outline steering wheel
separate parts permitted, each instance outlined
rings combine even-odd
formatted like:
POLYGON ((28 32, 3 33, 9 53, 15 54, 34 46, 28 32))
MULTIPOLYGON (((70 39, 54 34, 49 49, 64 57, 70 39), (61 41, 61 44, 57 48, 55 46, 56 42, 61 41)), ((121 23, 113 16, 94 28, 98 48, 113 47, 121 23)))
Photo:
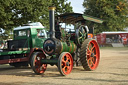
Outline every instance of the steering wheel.
POLYGON ((76 43, 80 46, 81 46, 83 42, 87 37, 87 31, 84 25, 80 25, 80 27, 79 25, 77 29, 76 27, 76 41, 77 39, 76 43))

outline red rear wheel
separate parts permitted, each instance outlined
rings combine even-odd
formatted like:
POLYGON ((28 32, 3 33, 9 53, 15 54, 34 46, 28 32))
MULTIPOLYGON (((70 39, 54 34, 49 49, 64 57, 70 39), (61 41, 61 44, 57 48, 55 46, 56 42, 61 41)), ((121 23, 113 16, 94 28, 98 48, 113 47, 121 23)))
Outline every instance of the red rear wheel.
POLYGON ((87 70, 95 70, 97 67, 99 63, 100 58, 100 54, 99 47, 96 41, 94 40, 88 39, 84 41, 81 48, 80 56, 80 60, 84 69, 87 70))
POLYGON ((60 74, 64 76, 70 74, 72 70, 73 66, 73 60, 71 54, 67 52, 65 52, 61 53, 61 55, 59 57, 58 62, 58 66, 59 72, 62 73, 60 74))
POLYGON ((31 66, 34 72, 39 75, 39 74, 44 73, 47 67, 47 64, 41 64, 41 59, 45 59, 46 57, 43 53, 39 52, 35 52, 32 57, 31 64, 31 66))

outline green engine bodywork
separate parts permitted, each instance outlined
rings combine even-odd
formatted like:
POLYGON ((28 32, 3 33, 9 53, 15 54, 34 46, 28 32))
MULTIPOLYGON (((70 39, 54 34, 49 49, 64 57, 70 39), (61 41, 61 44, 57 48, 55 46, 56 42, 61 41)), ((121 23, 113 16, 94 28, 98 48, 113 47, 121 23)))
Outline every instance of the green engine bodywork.
MULTIPOLYGON (((99 23, 101 23, 104 21, 97 18, 86 15, 81 14, 77 13, 66 13, 68 14, 64 14, 57 16, 57 19, 59 20, 55 20, 57 24, 55 24, 55 29, 54 28, 50 28, 50 32, 51 30, 55 30, 55 38, 54 36, 53 36, 49 38, 44 42, 44 46, 43 48, 45 53, 49 55, 50 56, 52 57, 49 59, 42 59, 41 62, 43 64, 57 64, 58 58, 61 53, 65 52, 69 52, 72 56, 74 60, 77 59, 77 56, 73 56, 77 53, 85 39, 89 38, 88 37, 88 28, 86 28, 85 20, 86 21, 91 21, 99 23), (61 26, 58 26, 58 23, 62 22, 60 23, 66 23, 65 25, 67 24, 74 25, 74 29, 73 30, 75 31, 66 31, 66 26, 65 28, 61 28, 61 26), (84 25, 83 23, 84 21, 84 25)), ((70 27, 69 30, 71 30, 70 27)), ((51 32, 54 33, 54 31, 51 32)))
POLYGON ((66 42, 62 42, 62 49, 60 53, 64 52, 68 52, 73 53, 76 49, 76 44, 75 46, 74 42, 70 42, 69 44, 70 44, 69 46, 66 42))

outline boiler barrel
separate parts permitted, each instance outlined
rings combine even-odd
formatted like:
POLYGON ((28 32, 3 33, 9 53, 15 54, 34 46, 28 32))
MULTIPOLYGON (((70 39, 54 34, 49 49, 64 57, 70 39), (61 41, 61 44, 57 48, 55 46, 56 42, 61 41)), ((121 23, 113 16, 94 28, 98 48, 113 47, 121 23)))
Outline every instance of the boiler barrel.
POLYGON ((69 45, 65 42, 61 42, 61 49, 60 53, 64 52, 68 52, 73 53, 76 49, 76 45, 72 42, 71 41, 69 45))
POLYGON ((63 52, 67 52, 74 53, 75 49, 76 51, 76 45, 72 42, 70 42, 66 43, 68 42, 63 42, 58 39, 50 38, 46 40, 45 41, 43 45, 44 51, 44 52, 49 55, 59 54, 63 52))

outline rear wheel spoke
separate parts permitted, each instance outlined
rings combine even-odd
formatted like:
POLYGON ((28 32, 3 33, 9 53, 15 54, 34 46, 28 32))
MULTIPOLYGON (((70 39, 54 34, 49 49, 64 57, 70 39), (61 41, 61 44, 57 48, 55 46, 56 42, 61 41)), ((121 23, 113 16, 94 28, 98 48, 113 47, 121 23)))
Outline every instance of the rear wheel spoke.
POLYGON ((94 45, 91 49, 91 53, 95 47, 94 45))

